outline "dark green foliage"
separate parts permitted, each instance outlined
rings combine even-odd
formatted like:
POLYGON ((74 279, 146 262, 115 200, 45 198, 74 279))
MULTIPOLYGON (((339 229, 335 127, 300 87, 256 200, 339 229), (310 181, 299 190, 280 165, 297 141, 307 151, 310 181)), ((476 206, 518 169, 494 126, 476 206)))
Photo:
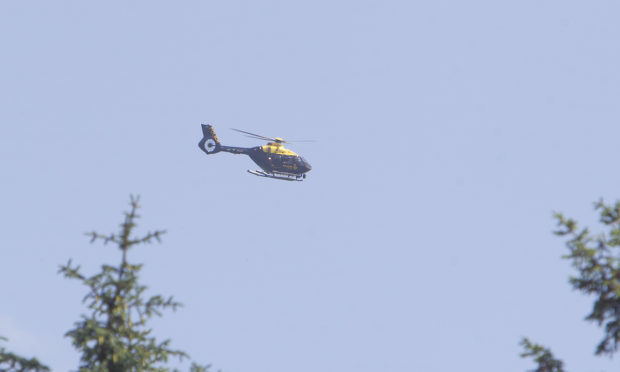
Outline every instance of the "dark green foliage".
POLYGON ((554 357, 550 350, 538 344, 531 343, 529 339, 523 338, 520 344, 523 346, 524 350, 520 355, 523 357, 532 357, 537 365, 537 368, 530 372, 565 372, 562 361, 554 358, 554 357))
POLYGON ((604 326, 605 335, 596 348, 596 355, 613 355, 618 349, 620 342, 620 201, 616 202, 613 206, 605 204, 602 200, 595 204, 595 208, 600 214, 600 222, 605 226, 605 231, 597 235, 591 234, 588 228, 579 229, 575 220, 565 218, 560 212, 555 214, 560 229, 554 233, 558 235, 570 237, 566 244, 570 252, 564 258, 570 260, 577 271, 577 275, 570 277, 570 282, 574 288, 584 293, 596 296, 592 311, 585 319, 596 322, 600 326, 604 326))
MULTIPOLYGON (((72 339, 73 344, 81 353, 80 371, 116 372, 139 371, 170 371, 164 365, 172 357, 184 358, 188 355, 182 351, 171 349, 169 340, 157 341, 151 334, 151 329, 146 326, 148 321, 153 315, 161 316, 163 310, 168 309, 176 310, 181 304, 168 297, 157 295, 146 298, 144 293, 147 287, 138 283, 138 275, 143 265, 127 262, 128 251, 138 245, 158 240, 164 231, 150 232, 141 237, 134 237, 132 233, 137 219, 138 198, 131 197, 130 211, 125 213, 125 217, 118 234, 102 235, 95 232, 86 234, 91 237, 91 242, 102 241, 105 245, 110 243, 119 248, 121 255, 119 266, 102 265, 100 272, 91 276, 81 274, 79 266, 73 266, 70 260, 67 265, 60 266, 60 271, 65 277, 78 280, 88 288, 88 292, 83 299, 89 310, 88 315, 82 315, 82 320, 75 323, 75 327, 67 332, 66 336, 72 339)), ((195 372, 205 372, 208 367, 194 364, 190 370, 195 372)))
POLYGON ((195 363, 193 363, 190 368, 190 372, 209 372, 210 366, 211 365, 199 365, 195 363))
MULTIPOLYGON (((47 372, 51 370, 48 367, 40 363, 36 358, 32 358, 28 359, 7 351, 4 347, 0 347, 0 372, 47 372)), ((3 337, 0 337, 0 340, 6 341, 7 339, 3 337)))
MULTIPOLYGON (((587 316, 586 320, 594 321, 600 326, 604 326, 604 337, 596 348, 595 354, 611 356, 617 352, 620 345, 620 200, 613 205, 608 205, 601 200, 595 204, 595 210, 599 211, 600 220, 605 230, 598 235, 591 234, 588 228, 579 229, 576 221, 565 217, 560 213, 553 214, 560 228, 553 233, 560 236, 569 238, 566 244, 570 253, 562 257, 568 259, 577 271, 577 275, 571 276, 569 281, 573 288, 585 293, 596 297, 591 313, 587 316)), ((535 372, 558 372, 563 371, 561 361, 555 359, 549 350, 524 338, 521 343, 526 351, 521 354, 522 357, 533 357, 538 366, 535 372)))

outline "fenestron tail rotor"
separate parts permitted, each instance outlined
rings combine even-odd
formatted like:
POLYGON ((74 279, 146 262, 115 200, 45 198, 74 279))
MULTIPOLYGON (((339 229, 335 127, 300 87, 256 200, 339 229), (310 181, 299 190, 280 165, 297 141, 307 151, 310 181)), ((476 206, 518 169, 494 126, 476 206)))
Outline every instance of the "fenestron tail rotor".
POLYGON ((220 152, 222 147, 216 135, 212 126, 210 125, 202 124, 203 137, 198 144, 199 148, 207 154, 214 154, 220 152))

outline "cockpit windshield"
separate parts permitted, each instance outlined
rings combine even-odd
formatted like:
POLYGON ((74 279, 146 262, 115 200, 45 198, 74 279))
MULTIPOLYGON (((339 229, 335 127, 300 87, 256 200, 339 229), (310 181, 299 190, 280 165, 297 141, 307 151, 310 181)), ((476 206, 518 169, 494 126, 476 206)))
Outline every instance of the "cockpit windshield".
POLYGON ((300 156, 299 158, 304 166, 309 170, 312 169, 311 165, 309 164, 307 160, 300 156))

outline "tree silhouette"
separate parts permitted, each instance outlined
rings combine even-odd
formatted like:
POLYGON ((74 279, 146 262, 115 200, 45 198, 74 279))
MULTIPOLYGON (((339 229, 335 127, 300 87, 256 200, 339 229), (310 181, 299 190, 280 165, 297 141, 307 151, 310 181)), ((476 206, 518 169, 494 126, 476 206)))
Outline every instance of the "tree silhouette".
MULTIPOLYGON (((172 356, 182 360, 188 356, 185 352, 170 348, 170 340, 159 341, 151 334, 152 330, 146 325, 151 317, 162 315, 162 311, 169 309, 175 310, 182 305, 171 297, 164 297, 160 295, 145 297, 146 286, 137 282, 142 265, 128 262, 128 252, 136 246, 159 241, 165 231, 159 230, 149 232, 139 238, 132 235, 138 218, 139 198, 131 196, 130 201, 130 210, 124 213, 124 220, 117 234, 103 235, 93 231, 87 234, 91 239, 91 243, 99 241, 106 245, 111 244, 119 249, 121 256, 118 266, 103 264, 99 272, 90 276, 84 275, 80 270, 80 266, 74 266, 71 260, 58 271, 68 278, 79 281, 89 289, 83 299, 89 310, 66 334, 81 354, 80 371, 107 372, 150 371, 170 371, 165 365, 172 356)), ((207 371, 208 367, 192 363, 191 372, 207 371)))
MULTIPOLYGON (((576 271, 576 275, 570 276, 569 281, 573 288, 588 295, 594 295, 595 299, 591 312, 587 315, 586 320, 594 322, 605 330, 603 337, 594 351, 597 356, 604 355, 611 356, 617 352, 620 345, 620 200, 612 205, 601 200, 595 203, 595 208, 599 213, 599 218, 604 230, 597 234, 592 234, 588 228, 579 228, 576 221, 559 213, 554 214, 559 228, 554 233, 559 236, 568 238, 566 245, 570 252, 562 258, 569 260, 576 271)), ((524 339, 521 344, 525 347, 524 357, 533 357, 539 368, 535 371, 563 371, 561 362, 553 367, 545 367, 547 361, 556 361, 549 350, 524 339), (542 368, 557 368, 555 369, 540 369, 542 368)))
MULTIPOLYGON (((4 347, 0 347, 0 372, 49 372, 50 368, 42 364, 35 358, 31 358, 29 359, 8 351, 4 347)), ((8 339, 0 336, 0 340, 4 341, 8 341, 8 339)))

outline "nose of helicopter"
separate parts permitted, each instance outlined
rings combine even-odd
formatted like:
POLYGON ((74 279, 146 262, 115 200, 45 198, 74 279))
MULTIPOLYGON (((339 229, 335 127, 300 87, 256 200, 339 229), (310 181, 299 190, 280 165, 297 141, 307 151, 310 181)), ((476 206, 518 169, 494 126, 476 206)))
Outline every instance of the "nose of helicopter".
POLYGON ((303 163, 306 169, 306 172, 311 170, 312 168, 312 167, 306 159, 302 158, 303 163))

